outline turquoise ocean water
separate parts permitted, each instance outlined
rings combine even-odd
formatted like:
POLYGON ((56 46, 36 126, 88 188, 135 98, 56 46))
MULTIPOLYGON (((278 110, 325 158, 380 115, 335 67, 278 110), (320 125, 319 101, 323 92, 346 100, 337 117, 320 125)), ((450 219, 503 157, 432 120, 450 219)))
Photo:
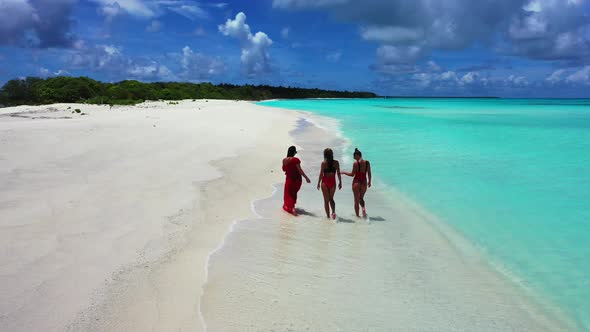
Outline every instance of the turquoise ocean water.
POLYGON ((485 253, 496 265, 508 270, 511 276, 540 299, 557 307, 584 330, 590 330, 590 100, 524 99, 360 99, 356 100, 286 100, 263 102, 262 105, 308 111, 340 120, 343 133, 372 163, 375 175, 384 183, 394 187, 452 227, 485 253))

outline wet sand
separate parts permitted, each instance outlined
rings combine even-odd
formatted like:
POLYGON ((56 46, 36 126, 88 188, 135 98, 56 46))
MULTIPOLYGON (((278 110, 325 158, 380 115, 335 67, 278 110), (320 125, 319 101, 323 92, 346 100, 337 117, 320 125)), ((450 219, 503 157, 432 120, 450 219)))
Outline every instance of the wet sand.
MULTIPOLYGON (((342 189, 335 197, 339 219, 335 222, 325 218, 321 193, 315 189, 323 148, 328 147, 342 147, 349 143, 314 125, 323 122, 314 117, 313 121, 300 121, 298 129, 292 133, 299 147, 304 169, 312 179, 312 184, 304 184, 297 201, 301 216, 293 217, 280 210, 282 202, 282 183, 277 183, 275 196, 255 202, 255 210, 260 217, 238 222, 225 240, 225 245, 213 254, 209 266, 209 276, 202 299, 203 316, 210 331, 392 331, 563 331, 565 325, 552 318, 526 295, 488 265, 479 254, 458 242, 452 235, 435 226, 429 216, 406 200, 377 183, 367 194, 368 220, 355 218, 353 210, 350 178, 346 178, 342 189)), ((343 169, 351 169, 350 159, 344 157, 343 169)), ((329 123, 324 128, 334 127, 329 123)))

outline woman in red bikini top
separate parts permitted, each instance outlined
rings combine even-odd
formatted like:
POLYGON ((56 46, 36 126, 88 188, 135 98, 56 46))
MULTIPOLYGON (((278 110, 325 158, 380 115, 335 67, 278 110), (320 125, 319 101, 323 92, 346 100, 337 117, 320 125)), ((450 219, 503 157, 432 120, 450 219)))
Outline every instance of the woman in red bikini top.
POLYGON ((317 187, 318 190, 322 190, 324 201, 324 205, 327 218, 330 218, 330 207, 332 211, 331 216, 335 221, 336 217, 334 196, 336 189, 336 174, 339 182, 338 187, 339 191, 342 187, 340 168, 338 160, 334 160, 332 149, 326 148, 324 151, 324 160, 321 164, 317 187))
POLYGON ((354 196, 354 205, 356 216, 360 218, 359 211, 359 204, 362 209, 363 217, 366 218, 366 208, 364 198, 367 188, 371 188, 371 180, 372 178, 370 161, 363 160, 361 151, 356 148, 353 155, 355 161, 352 172, 341 172, 348 176, 352 176, 353 178, 352 188, 354 196))

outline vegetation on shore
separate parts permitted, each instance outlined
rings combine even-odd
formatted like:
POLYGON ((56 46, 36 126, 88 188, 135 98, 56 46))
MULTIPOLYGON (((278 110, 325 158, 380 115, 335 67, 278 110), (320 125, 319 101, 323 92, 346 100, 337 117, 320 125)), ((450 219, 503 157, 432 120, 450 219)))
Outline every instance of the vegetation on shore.
POLYGON ((133 80, 128 80, 115 83, 104 83, 85 77, 71 77, 61 76, 44 79, 32 77, 10 80, 0 90, 0 105, 9 106, 28 104, 32 105, 58 103, 70 103, 77 102, 95 104, 130 105, 149 100, 217 99, 243 100, 288 99, 313 98, 375 98, 376 94, 369 92, 336 91, 287 87, 276 87, 264 85, 245 85, 241 86, 228 84, 194 83, 165 82, 145 83, 133 80))

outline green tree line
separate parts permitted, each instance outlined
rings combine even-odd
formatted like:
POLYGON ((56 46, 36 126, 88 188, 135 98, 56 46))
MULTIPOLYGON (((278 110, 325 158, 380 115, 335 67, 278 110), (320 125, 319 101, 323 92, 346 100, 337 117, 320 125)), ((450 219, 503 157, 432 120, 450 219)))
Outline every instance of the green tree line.
POLYGON ((279 87, 263 85, 242 85, 201 83, 165 82, 145 83, 133 80, 127 80, 115 83, 104 83, 85 77, 71 77, 61 76, 43 79, 34 77, 28 77, 24 79, 14 79, 7 82, 0 91, 0 105, 9 106, 28 104, 32 105, 58 103, 81 103, 121 105, 134 104, 148 100, 216 99, 245 100, 320 98, 375 98, 376 94, 369 92, 360 92, 338 91, 289 87, 279 87))

